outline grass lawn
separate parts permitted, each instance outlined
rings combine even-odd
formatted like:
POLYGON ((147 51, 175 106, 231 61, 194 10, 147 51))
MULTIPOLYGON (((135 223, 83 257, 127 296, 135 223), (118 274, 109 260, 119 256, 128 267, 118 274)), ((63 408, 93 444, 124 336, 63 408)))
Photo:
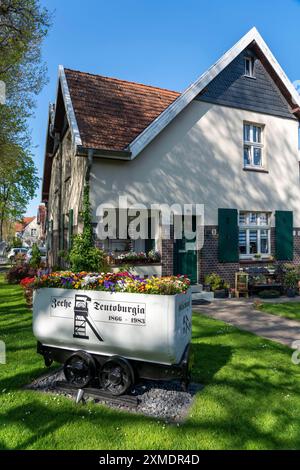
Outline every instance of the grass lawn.
POLYGON ((259 310, 260 310, 264 312, 291 319, 300 321, 300 302, 291 302, 289 303, 264 303, 259 306, 259 310))
POLYGON ((270 342, 206 317, 195 315, 193 329, 193 348, 195 356, 194 379, 206 385, 197 396, 187 421, 179 427, 165 424, 154 419, 118 411, 94 404, 76 406, 71 400, 54 395, 22 390, 22 386, 45 371, 41 357, 35 353, 35 342, 31 330, 31 313, 27 310, 19 286, 6 286, 2 277, 0 281, 0 339, 5 341, 7 346, 7 365, 0 365, 0 449, 247 449, 300 449, 300 367, 291 363, 291 350, 278 344, 270 342))

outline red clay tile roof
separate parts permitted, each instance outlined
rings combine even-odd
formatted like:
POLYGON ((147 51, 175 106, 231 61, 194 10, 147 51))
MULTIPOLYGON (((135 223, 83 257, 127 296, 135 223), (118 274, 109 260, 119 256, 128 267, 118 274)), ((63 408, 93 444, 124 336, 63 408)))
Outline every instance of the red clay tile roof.
POLYGON ((22 232, 24 228, 22 223, 18 222, 16 222, 15 225, 15 232, 22 232))
POLYGON ((29 223, 33 221, 36 217, 24 217, 22 222, 16 222, 15 225, 15 232, 22 232, 29 223))
POLYGON ((156 118, 181 94, 176 92, 136 83, 65 69, 66 77, 82 141, 82 145, 88 148, 114 150, 123 150, 156 118))

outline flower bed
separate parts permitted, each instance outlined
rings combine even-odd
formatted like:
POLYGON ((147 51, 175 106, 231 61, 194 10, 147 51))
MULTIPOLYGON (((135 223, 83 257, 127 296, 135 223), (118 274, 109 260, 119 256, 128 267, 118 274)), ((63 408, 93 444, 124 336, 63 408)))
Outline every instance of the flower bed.
POLYGON ((65 272, 56 272, 36 278, 34 284, 36 288, 50 287, 70 289, 95 290, 102 291, 147 294, 170 295, 185 293, 188 289, 190 285, 190 280, 185 276, 177 275, 179 276, 153 277, 145 279, 127 272, 111 273, 89 273, 83 272, 79 273, 65 272))
POLYGON ((22 280, 29 277, 31 278, 35 276, 37 272, 36 269, 32 268, 29 264, 24 264, 22 265, 16 265, 9 269, 6 274, 6 278, 9 284, 18 284, 22 280))

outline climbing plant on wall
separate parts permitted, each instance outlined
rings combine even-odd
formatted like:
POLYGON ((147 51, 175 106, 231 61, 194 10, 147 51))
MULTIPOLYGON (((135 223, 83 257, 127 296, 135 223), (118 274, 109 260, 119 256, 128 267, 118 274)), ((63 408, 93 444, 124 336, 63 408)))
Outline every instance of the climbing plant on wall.
POLYGON ((83 220, 83 233, 74 235, 73 238, 72 247, 69 254, 70 265, 72 270, 77 272, 81 271, 96 272, 106 270, 105 255, 104 251, 96 247, 95 248, 90 204, 89 195, 89 186, 87 183, 84 188, 83 201, 83 210, 81 215, 83 220))

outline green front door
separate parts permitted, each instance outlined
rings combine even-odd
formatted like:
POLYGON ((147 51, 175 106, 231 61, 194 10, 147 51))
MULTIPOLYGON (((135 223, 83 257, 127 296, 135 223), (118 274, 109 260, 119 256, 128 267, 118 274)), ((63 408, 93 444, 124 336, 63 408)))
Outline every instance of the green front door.
MULTIPOLYGON (((187 275, 190 279, 192 284, 197 284, 197 258, 196 243, 196 239, 186 239, 183 234, 181 239, 174 240, 174 275, 180 274, 187 275)), ((193 226, 195 225, 193 222, 193 226)))

